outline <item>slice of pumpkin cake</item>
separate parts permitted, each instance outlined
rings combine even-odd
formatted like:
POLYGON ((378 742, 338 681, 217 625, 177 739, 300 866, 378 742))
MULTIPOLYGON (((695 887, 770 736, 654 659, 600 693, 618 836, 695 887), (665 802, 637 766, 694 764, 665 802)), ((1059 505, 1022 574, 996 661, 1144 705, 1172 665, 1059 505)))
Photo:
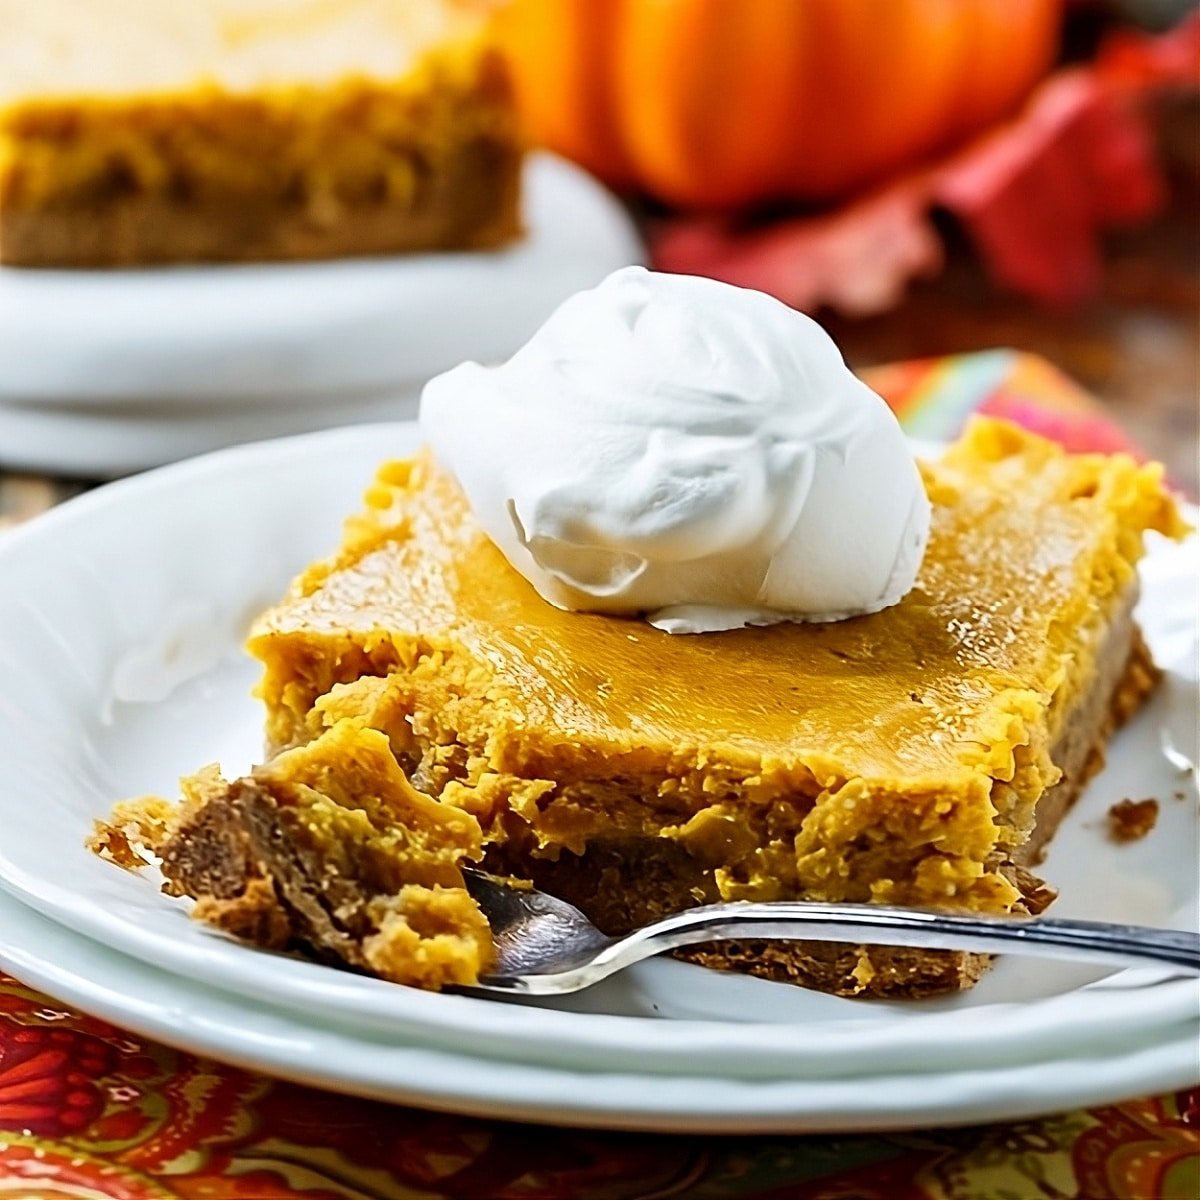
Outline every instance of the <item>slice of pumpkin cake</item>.
POLYGON ((451 0, 0 0, 0 264, 48 267, 97 267, 192 261, 291 260, 499 246, 517 236, 521 149, 505 66, 477 6, 451 0))

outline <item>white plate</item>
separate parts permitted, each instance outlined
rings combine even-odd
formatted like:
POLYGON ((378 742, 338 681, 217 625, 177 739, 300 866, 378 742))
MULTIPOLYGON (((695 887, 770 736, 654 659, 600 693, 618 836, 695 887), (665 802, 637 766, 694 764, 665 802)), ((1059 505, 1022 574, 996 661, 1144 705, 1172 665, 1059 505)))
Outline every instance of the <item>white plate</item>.
POLYGON ((161 406, 107 407, 86 403, 76 408, 60 405, 0 403, 0 467, 91 479, 112 479, 232 445, 304 433, 335 426, 376 423, 415 416, 422 382, 381 392, 331 394, 315 398, 299 398, 287 405, 249 401, 224 404, 173 402, 161 406))
MULTIPOLYGON (((359 1038, 510 1062, 552 1073, 604 1070, 663 1080, 704 1073, 780 1086, 790 1113, 810 1112, 793 1093, 800 1083, 859 1081, 858 1123, 890 1120, 876 1097, 881 1081, 918 1072, 929 1081, 977 1071, 977 1089, 955 1093, 954 1116, 967 1120, 1052 1107, 1168 1087, 1197 1074, 1195 1062, 1176 1053, 1180 1036, 1197 1036, 1197 983, 1007 959, 968 995, 919 1004, 854 1002, 670 962, 647 963, 582 996, 536 1006, 426 994, 239 946, 190 921, 146 880, 118 871, 86 852, 81 838, 114 797, 173 790, 176 776, 218 756, 235 772, 256 754, 261 715, 248 693, 256 673, 239 648, 251 616, 278 595, 294 570, 334 546, 341 516, 350 511, 378 459, 413 448, 416 431, 403 424, 340 431, 233 450, 111 486, 60 508, 0 543, 0 758, 7 783, 0 797, 0 882, 24 901, 81 933, 157 967, 247 998, 232 1007, 320 1014, 359 1038), (1020 1070, 1056 1101, 991 1086, 990 1076, 1020 1070)), ((1114 742, 1109 761, 1057 836, 1044 874, 1063 889, 1057 913, 1168 925, 1197 904, 1196 781, 1163 755, 1160 737, 1194 761, 1196 754, 1196 541, 1181 549, 1156 540, 1147 562, 1142 620, 1160 661, 1171 668, 1160 694, 1114 742), (1163 804, 1158 830, 1139 843, 1114 847, 1102 833, 1104 811, 1116 798, 1147 795, 1163 804)), ((682 1091, 677 1127, 707 1127, 714 1114, 682 1091)), ((639 1111, 633 1085, 609 1115, 639 1111)), ((348 1074, 322 1080, 357 1090, 367 1083, 348 1074)), ((763 1106, 745 1112, 781 1120, 764 1095, 763 1106)))
POLYGON ((745 1079, 712 1072, 703 1058, 692 1061, 688 1073, 669 1076, 617 1071, 606 1065, 585 1071, 510 1061, 363 1034, 331 1024, 319 1014, 304 1016, 257 1005, 123 956, 44 918, 0 891, 0 968, 64 1001, 135 1032, 199 1054, 300 1082, 389 1101, 483 1116, 603 1128, 692 1133, 807 1132, 913 1128, 1029 1118, 1082 1105, 1114 1102, 1152 1087, 1164 1090, 1187 1087, 1194 1078, 1195 1030, 1185 1022, 1168 1034, 1133 1039, 1066 1062, 1003 1064, 987 1070, 964 1069, 824 1079, 745 1079))
POLYGON ((83 271, 0 268, 0 460, 9 466, 98 475, 118 474, 242 441, 354 423, 411 417, 418 392, 427 378, 466 359, 507 358, 563 299, 621 266, 642 261, 643 252, 633 224, 621 204, 584 171, 552 155, 531 155, 525 174, 525 238, 507 250, 300 263, 83 271))

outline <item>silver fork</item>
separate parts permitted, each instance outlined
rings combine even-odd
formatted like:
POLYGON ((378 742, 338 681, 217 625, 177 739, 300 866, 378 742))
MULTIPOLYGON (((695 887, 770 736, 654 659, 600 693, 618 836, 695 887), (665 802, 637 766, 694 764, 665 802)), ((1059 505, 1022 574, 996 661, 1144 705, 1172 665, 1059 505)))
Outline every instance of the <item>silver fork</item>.
POLYGON ((619 938, 603 935, 576 907, 534 889, 512 884, 478 870, 463 871, 467 887, 491 925, 497 954, 493 969, 474 986, 487 991, 544 995, 576 992, 647 958, 692 944, 740 938, 822 941, 995 953, 1004 952, 1128 967, 1154 965, 1169 967, 1175 973, 1200 974, 1200 933, 1076 920, 987 916, 861 904, 832 904, 794 901, 714 904, 682 911, 619 938))

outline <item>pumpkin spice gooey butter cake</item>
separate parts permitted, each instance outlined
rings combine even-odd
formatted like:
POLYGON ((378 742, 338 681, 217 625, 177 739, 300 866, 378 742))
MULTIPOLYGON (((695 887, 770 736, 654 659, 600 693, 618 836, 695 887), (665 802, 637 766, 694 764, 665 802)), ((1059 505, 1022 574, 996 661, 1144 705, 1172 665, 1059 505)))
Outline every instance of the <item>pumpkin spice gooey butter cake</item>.
MULTIPOLYGON (((462 864, 524 879, 575 904, 610 934, 707 901, 796 899, 907 904, 1002 914, 1038 912, 1054 894, 1030 869, 1102 757, 1108 737, 1152 689, 1157 676, 1132 615, 1144 531, 1181 531, 1158 468, 1121 456, 1077 455, 1001 421, 977 420, 938 460, 917 465, 885 404, 853 378, 819 327, 770 299, 722 284, 629 269, 566 303, 507 365, 460 367, 427 385, 421 422, 432 447, 381 467, 335 553, 304 571, 249 633, 266 711, 267 761, 231 782, 212 769, 184 782, 185 803, 125 806, 101 829, 96 846, 124 862, 132 840, 156 851, 172 893, 196 899, 195 916, 250 941, 430 989, 472 982, 489 963, 491 931, 463 886, 462 864)), ((752 939, 689 949, 690 960, 844 995, 916 997, 970 987, 988 963, 980 954, 752 939)))

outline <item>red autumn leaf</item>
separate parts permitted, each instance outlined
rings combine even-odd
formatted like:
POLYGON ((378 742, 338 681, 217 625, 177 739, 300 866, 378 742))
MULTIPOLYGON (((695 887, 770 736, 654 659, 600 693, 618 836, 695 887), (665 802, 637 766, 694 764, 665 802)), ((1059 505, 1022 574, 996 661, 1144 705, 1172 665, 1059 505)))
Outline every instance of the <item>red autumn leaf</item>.
POLYGON ((700 218, 670 222, 654 241, 655 265, 662 270, 704 275, 770 293, 799 309, 811 310, 825 303, 851 315, 865 315, 890 308, 899 300, 909 279, 938 273, 942 260, 941 245, 927 217, 923 189, 899 184, 823 217, 785 219, 752 231, 739 231, 716 219, 700 218))
POLYGON ((980 140, 933 172, 930 199, 952 212, 966 228, 996 281, 1046 304, 1070 304, 1095 291, 1100 275, 1099 233, 1105 226, 1134 222, 1152 215, 1163 199, 1163 189, 1145 125, 1132 108, 1118 100, 1093 70, 1070 70, 1054 75, 1036 92, 1019 119, 980 140))
POLYGON ((1195 86, 1200 58, 1200 14, 1158 38, 1124 34, 1102 48, 1094 65, 1055 72, 1035 90, 1020 114, 937 163, 912 170, 881 189, 827 213, 747 227, 706 218, 679 218, 665 222, 651 237, 654 266, 664 270, 706 275, 768 292, 808 312, 825 304, 851 316, 881 312, 897 303, 910 279, 937 272, 942 251, 928 214, 936 207, 948 210, 963 225, 995 282, 1049 305, 1079 302, 1096 288, 1100 273, 1100 235, 1105 228, 1147 219, 1162 202, 1164 189, 1142 100, 1162 86, 1195 86))

